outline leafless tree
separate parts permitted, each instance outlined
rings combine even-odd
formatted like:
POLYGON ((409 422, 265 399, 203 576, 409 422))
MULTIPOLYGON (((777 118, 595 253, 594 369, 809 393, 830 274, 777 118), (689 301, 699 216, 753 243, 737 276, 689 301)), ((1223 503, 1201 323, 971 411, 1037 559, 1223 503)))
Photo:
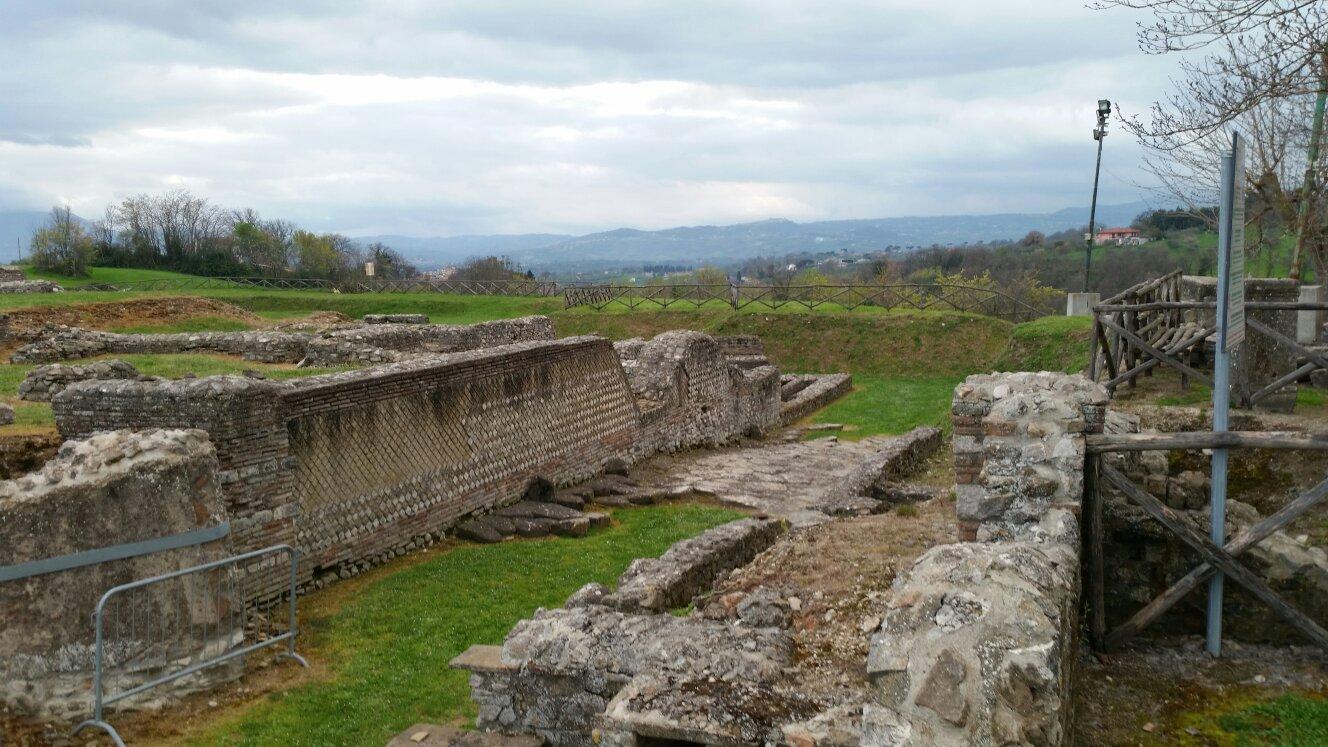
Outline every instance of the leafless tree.
POLYGON ((1150 55, 1203 50, 1207 54, 1180 62, 1184 73, 1169 96, 1153 105, 1148 120, 1126 119, 1126 125, 1150 152, 1146 164, 1166 190, 1189 205, 1213 204, 1217 156, 1228 145, 1225 130, 1234 124, 1248 136, 1252 148, 1248 188, 1264 211, 1252 214, 1251 221, 1278 219, 1285 226, 1296 226, 1297 242, 1291 265, 1291 277, 1299 277, 1302 256, 1309 253, 1321 278, 1325 276, 1324 243, 1320 234, 1322 193, 1318 178, 1324 101, 1328 96, 1328 5, 1321 0, 1098 0, 1093 7, 1145 10, 1153 15, 1152 23, 1139 25, 1139 47, 1150 55))

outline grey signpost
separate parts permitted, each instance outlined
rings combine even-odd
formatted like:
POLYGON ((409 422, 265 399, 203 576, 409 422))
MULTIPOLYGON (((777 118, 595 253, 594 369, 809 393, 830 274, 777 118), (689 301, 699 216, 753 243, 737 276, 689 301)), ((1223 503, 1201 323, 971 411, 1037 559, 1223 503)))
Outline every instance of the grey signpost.
MULTIPOLYGON (((1230 354, 1245 338, 1244 301, 1244 167, 1245 143, 1239 133, 1234 133, 1232 152, 1222 157, 1221 188, 1219 211, 1218 271, 1216 312, 1218 333, 1214 364, 1213 409, 1213 431, 1227 431, 1230 399, 1230 354)), ((1225 545, 1225 509, 1227 478, 1227 449, 1212 449, 1210 502, 1211 538, 1219 548, 1225 545)), ((1223 587, 1224 576, 1219 571, 1210 579, 1207 621, 1207 651, 1215 657, 1221 654, 1223 587)))

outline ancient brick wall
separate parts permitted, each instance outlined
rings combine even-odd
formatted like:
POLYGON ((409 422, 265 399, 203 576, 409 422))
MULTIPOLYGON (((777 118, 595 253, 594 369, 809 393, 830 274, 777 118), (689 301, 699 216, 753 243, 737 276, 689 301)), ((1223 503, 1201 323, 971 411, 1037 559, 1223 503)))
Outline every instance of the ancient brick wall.
MULTIPOLYGON (((241 552, 280 543, 295 544, 295 522, 298 505, 292 501, 292 462, 279 394, 284 384, 232 376, 185 380, 134 380, 84 381, 71 385, 51 400, 59 433, 66 439, 81 439, 99 431, 122 429, 195 428, 205 431, 216 448, 219 481, 232 525, 232 534, 237 551, 241 552)), ((280 592, 285 582, 281 569, 256 569, 249 581, 254 597, 270 596, 280 592)))
MULTIPOLYGON (((611 344, 602 338, 585 337, 493 347, 282 383, 227 377, 172 381, 86 381, 72 385, 52 399, 57 424, 66 439, 115 428, 188 427, 206 430, 216 446, 222 486, 239 551, 281 542, 293 544, 309 558, 301 567, 303 581, 317 572, 381 560, 448 526, 467 513, 517 499, 533 476, 565 483, 595 474, 610 457, 627 455, 637 440, 637 410, 611 344)), ((280 592, 283 578, 274 573, 251 579, 255 596, 280 592)))
POLYGON ((761 435, 778 426, 780 402, 778 370, 768 365, 746 370, 730 363, 717 340, 699 332, 680 330, 663 333, 648 341, 633 340, 618 344, 616 348, 641 413, 641 435, 633 453, 640 456, 701 446, 718 446, 745 435, 761 435))
POLYGON ((571 338, 554 342, 517 345, 301 380, 285 390, 281 400, 294 462, 294 495, 300 506, 298 542, 314 566, 331 568, 396 549, 421 535, 447 527, 466 514, 518 498, 534 476, 563 484, 595 475, 609 458, 626 453, 636 438, 636 410, 610 343, 598 338, 571 338))

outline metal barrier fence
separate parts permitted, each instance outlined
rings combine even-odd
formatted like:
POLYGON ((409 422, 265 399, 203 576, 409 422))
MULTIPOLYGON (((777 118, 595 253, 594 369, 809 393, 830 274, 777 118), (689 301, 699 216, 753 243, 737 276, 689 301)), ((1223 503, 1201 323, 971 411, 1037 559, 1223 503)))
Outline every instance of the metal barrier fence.
POLYGON ((772 310, 790 306, 812 310, 822 307, 850 310, 865 306, 893 309, 965 311, 1022 322, 1052 313, 1051 307, 1040 309, 1001 291, 984 287, 948 284, 834 285, 777 286, 745 284, 711 285, 681 284, 648 286, 606 285, 568 286, 563 289, 565 307, 587 306, 600 310, 615 304, 629 309, 682 307, 691 308, 722 304, 735 309, 750 307, 772 310))
POLYGON ((307 662, 294 650, 297 632, 296 599, 298 552, 290 546, 282 544, 115 586, 102 595, 96 607, 92 717, 76 726, 73 735, 89 727, 101 729, 120 747, 125 744, 114 727, 105 720, 104 707, 270 646, 286 643, 286 650, 280 654, 308 667, 307 662), (279 598, 264 607, 246 603, 244 580, 252 572, 280 562, 280 555, 288 559, 290 567, 290 585, 284 606, 279 598), (107 693, 116 684, 126 685, 122 689, 107 693), (285 612, 283 622, 274 612, 285 612), (253 642, 245 643, 246 634, 253 637, 253 642))
POLYGON ((463 295, 554 296, 560 292, 557 283, 535 280, 489 281, 443 280, 423 278, 401 279, 361 279, 346 281, 312 278, 210 277, 191 277, 92 284, 79 286, 71 290, 110 292, 192 290, 207 289, 307 290, 346 293, 439 293, 463 295))

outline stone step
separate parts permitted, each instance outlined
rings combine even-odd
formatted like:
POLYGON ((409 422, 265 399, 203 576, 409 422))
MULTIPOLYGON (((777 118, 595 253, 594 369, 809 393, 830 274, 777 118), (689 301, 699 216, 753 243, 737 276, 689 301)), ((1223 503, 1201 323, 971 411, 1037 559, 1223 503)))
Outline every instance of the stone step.
POLYGON ((520 518, 569 519, 579 517, 582 513, 574 509, 555 503, 521 501, 494 511, 496 516, 520 518))
POLYGON ((552 502, 559 505, 578 510, 584 507, 587 497, 567 491, 557 491, 552 498, 552 502))
POLYGON ((443 726, 434 724, 420 723, 412 726, 399 734, 387 743, 387 747, 538 747, 545 742, 542 738, 532 735, 511 735, 492 732, 463 730, 455 726, 443 726))
POLYGON ((480 543, 495 543, 502 542, 505 538, 504 534, 496 529, 491 521, 485 521, 490 517, 480 517, 463 522, 457 526, 457 535, 461 538, 480 543))

